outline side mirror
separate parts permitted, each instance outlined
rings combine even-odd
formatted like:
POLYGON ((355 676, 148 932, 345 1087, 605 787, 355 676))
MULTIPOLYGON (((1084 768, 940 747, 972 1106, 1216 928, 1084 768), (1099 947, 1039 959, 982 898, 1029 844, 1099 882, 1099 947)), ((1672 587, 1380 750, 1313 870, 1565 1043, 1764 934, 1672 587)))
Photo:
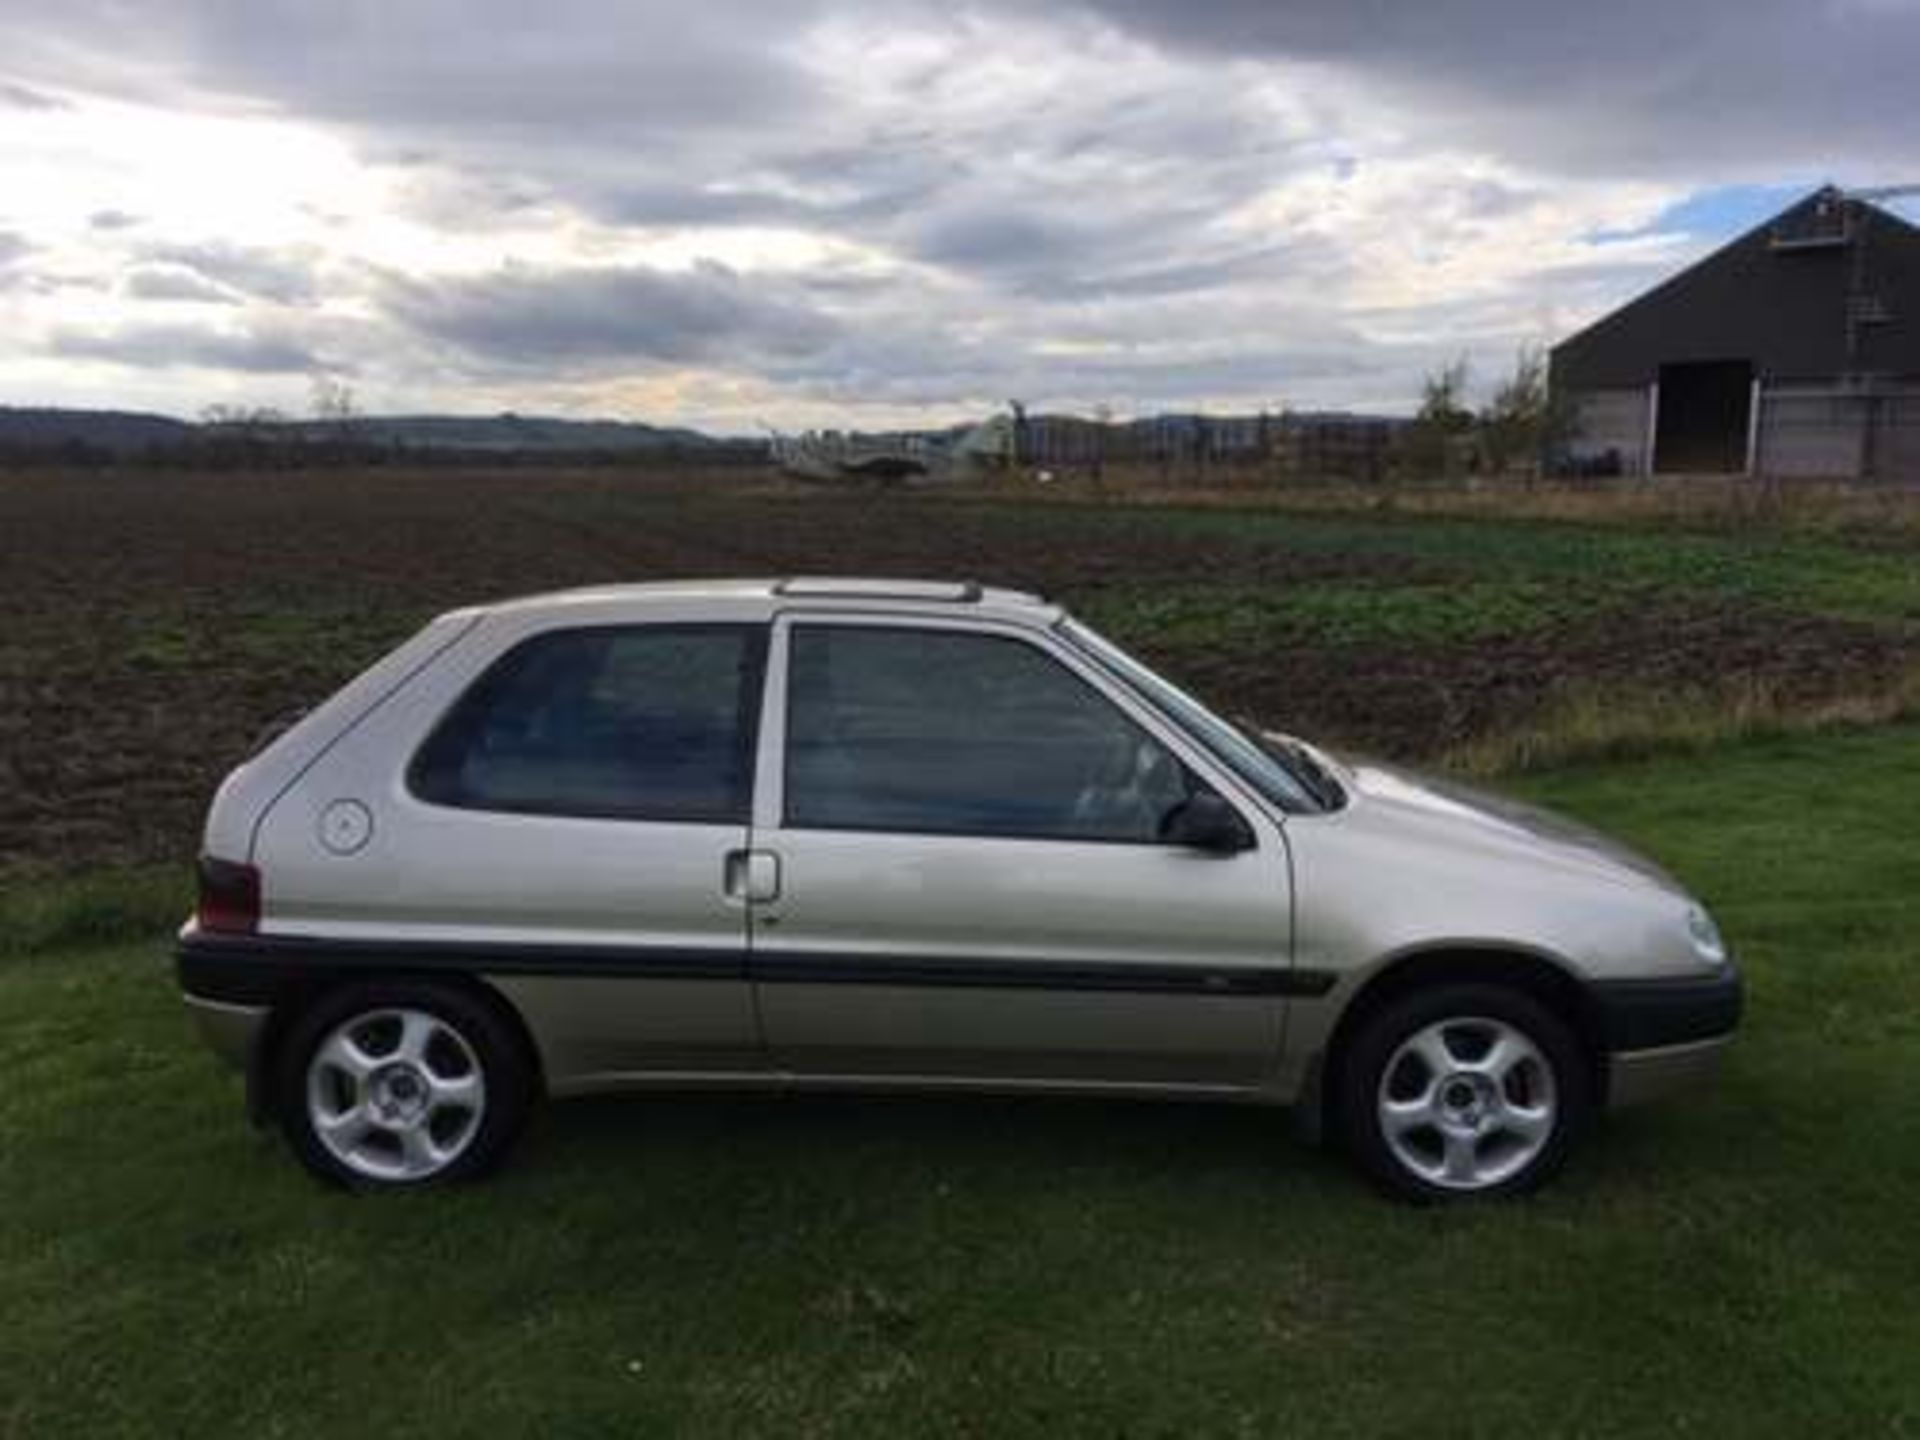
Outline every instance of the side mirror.
POLYGON ((1161 823, 1161 837, 1169 843, 1218 855, 1229 855, 1253 848, 1255 841, 1251 828, 1238 811, 1219 795, 1202 791, 1169 810, 1161 823))

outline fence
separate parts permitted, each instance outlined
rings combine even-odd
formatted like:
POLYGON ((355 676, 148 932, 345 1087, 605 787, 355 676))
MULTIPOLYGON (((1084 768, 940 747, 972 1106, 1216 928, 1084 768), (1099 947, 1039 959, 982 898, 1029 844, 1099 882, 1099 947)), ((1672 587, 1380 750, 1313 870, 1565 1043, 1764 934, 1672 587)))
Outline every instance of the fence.
POLYGON ((1385 473, 1393 446, 1407 422, 1392 418, 1343 414, 1287 412, 1250 416, 1169 415, 1116 424, 1063 415, 1033 415, 1016 422, 1015 450, 1022 465, 1061 469, 1097 469, 1107 464, 1205 470, 1208 466, 1255 467, 1280 473, 1373 480, 1385 473))

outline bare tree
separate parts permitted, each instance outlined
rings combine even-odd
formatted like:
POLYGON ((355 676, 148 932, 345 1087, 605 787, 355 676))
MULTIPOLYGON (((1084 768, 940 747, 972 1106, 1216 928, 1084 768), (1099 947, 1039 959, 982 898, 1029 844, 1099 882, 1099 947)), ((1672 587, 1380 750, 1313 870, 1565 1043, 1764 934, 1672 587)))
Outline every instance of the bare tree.
POLYGON ((1417 422, 1432 425, 1448 433, 1458 433, 1469 428, 1473 421, 1472 413, 1465 404, 1465 396, 1470 377, 1470 363, 1462 354, 1425 378, 1422 389, 1422 403, 1416 417, 1417 422))
POLYGON ((284 462, 286 415, 275 408, 216 403, 205 406, 201 412, 202 432, 197 443, 204 457, 218 468, 284 462))
POLYGON ((358 413, 354 391, 345 381, 327 374, 315 374, 310 381, 310 406, 313 417, 335 441, 344 444, 352 438, 353 423, 358 413))
POLYGON ((1451 473, 1456 438, 1473 432, 1475 417, 1464 401, 1470 375, 1469 361, 1463 354, 1427 376, 1422 384, 1422 402, 1404 440, 1404 457, 1418 476, 1441 479, 1451 473))
POLYGON ((285 413, 273 407, 215 403, 202 407, 201 423, 207 427, 234 430, 259 431, 286 424, 285 413))
POLYGON ((1491 470, 1501 474, 1517 464, 1526 466, 1530 476, 1537 474, 1570 431, 1570 412, 1564 402, 1551 391, 1546 352, 1535 344, 1520 349, 1513 372, 1498 386, 1480 418, 1480 433, 1491 470))

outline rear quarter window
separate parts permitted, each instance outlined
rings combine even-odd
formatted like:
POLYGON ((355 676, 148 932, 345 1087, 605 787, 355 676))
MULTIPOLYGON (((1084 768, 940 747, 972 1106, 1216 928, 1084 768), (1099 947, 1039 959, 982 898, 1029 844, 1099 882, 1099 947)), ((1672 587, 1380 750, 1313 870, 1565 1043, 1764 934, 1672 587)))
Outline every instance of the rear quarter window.
POLYGON ((544 815, 687 822, 745 823, 750 806, 754 742, 765 647, 765 627, 743 625, 592 626, 551 632, 523 641, 495 662, 452 706, 417 752, 408 770, 408 787, 422 801, 454 808, 544 815))

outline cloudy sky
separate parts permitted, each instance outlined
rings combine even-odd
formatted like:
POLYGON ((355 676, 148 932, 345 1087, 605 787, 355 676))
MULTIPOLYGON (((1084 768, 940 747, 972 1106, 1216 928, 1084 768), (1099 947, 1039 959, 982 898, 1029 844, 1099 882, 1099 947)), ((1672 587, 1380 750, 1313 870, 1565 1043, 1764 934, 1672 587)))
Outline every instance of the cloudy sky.
POLYGON ((119 405, 192 415, 211 402, 305 407, 316 374, 344 380, 363 409, 599 414, 707 425, 943 422, 1020 397, 1040 407, 1407 408, 1426 369, 1463 351, 1489 379, 1525 344, 1564 334, 1827 178, 1862 186, 1920 177, 1920 0, 1082 0, 675 0, 0 0, 0 403, 119 405))

